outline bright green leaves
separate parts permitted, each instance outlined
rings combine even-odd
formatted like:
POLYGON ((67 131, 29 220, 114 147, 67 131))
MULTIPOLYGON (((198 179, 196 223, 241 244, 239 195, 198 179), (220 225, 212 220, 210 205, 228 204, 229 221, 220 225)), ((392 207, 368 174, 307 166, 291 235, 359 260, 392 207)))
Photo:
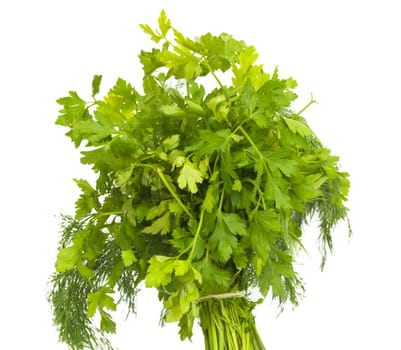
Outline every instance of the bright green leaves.
MULTIPOLYGON (((88 261, 91 257, 91 252, 87 251, 87 243, 90 236, 90 232, 87 228, 86 230, 76 232, 73 238, 70 246, 60 248, 57 257, 55 266, 57 272, 62 273, 70 271, 76 268, 82 277, 90 281, 94 276, 94 272, 89 265, 88 261)), ((91 247, 92 249, 95 247, 91 247)))
MULTIPOLYGON (((64 107, 60 110, 60 114, 56 121, 56 124, 64 126, 71 128, 75 126, 77 123, 88 120, 90 118, 87 107, 87 102, 80 98, 76 92, 70 90, 69 96, 58 99, 56 102, 64 107)), ((79 146, 83 138, 79 133, 72 129, 65 134, 70 137, 76 147, 79 146)))
POLYGON ((92 81, 92 97, 93 97, 98 94, 100 90, 100 86, 102 78, 102 75, 95 75, 92 81))
POLYGON ((287 125, 290 130, 294 133, 296 133, 303 137, 307 136, 311 136, 313 134, 310 128, 306 125, 295 119, 287 118, 288 117, 283 117, 283 119, 287 125))
POLYGON ((75 246, 70 246, 72 247, 62 248, 58 253, 56 263, 56 271, 59 272, 64 272, 64 271, 73 269, 80 254, 79 247, 75 246))
POLYGON ((202 209, 209 213, 212 213, 212 211, 214 208, 216 204, 217 194, 217 186, 214 184, 210 184, 207 189, 204 199, 202 203, 202 209))
POLYGON ((92 293, 88 295, 88 317, 93 317, 98 309, 103 309, 103 308, 107 309, 111 311, 115 311, 116 309, 116 305, 113 298, 108 294, 110 294, 114 293, 113 289, 112 289, 108 287, 102 287, 96 292, 92 293))
POLYGON ((96 145, 102 140, 106 138, 111 135, 114 131, 113 129, 98 122, 93 120, 87 119, 89 120, 82 120, 75 123, 73 136, 75 140, 81 140, 85 139, 89 141, 91 145, 96 145))
MULTIPOLYGON (((57 272, 64 272, 72 269, 76 266, 79 261, 82 261, 83 249, 84 243, 88 235, 88 230, 80 231, 74 233, 72 240, 72 244, 68 247, 64 247, 60 248, 57 257, 56 264, 55 264, 57 272)), ((81 263, 82 267, 84 265, 81 263)))
POLYGON ((223 292, 228 290, 233 281, 233 277, 228 269, 220 268, 214 263, 212 262, 210 258, 206 258, 194 264, 202 276, 202 290, 205 295, 223 292))
POLYGON ((152 30, 150 26, 146 24, 141 24, 140 26, 143 30, 145 33, 150 35, 152 40, 157 43, 163 38, 165 38, 167 33, 171 27, 171 23, 170 19, 168 19, 164 10, 162 10, 158 19, 159 30, 152 30))
POLYGON ((81 349, 87 343, 98 349, 97 335, 87 318, 99 313, 102 332, 115 332, 115 325, 108 313, 115 310, 117 302, 112 297, 114 291, 134 310, 134 297, 138 286, 144 280, 146 287, 157 289, 164 308, 164 321, 179 322, 181 339, 191 338, 193 321, 199 316, 199 303, 210 294, 230 293, 258 287, 263 296, 270 294, 283 305, 287 300, 296 305, 303 286, 294 269, 296 250, 302 248, 303 225, 312 215, 316 215, 320 231, 319 238, 323 260, 334 244, 330 233, 340 220, 347 219, 347 209, 344 205, 349 191, 349 174, 339 171, 339 159, 323 146, 301 115, 313 100, 298 113, 291 111, 291 104, 296 98, 296 80, 279 78, 277 68, 271 74, 265 73, 263 66, 257 63, 258 54, 255 48, 224 33, 218 36, 207 33, 195 39, 188 38, 173 26, 163 10, 159 17, 157 30, 142 24, 142 28, 157 45, 148 51, 141 51, 139 58, 144 70, 142 93, 121 77, 103 98, 99 98, 101 75, 94 75, 91 100, 86 102, 75 91, 56 101, 62 106, 56 123, 68 128, 67 134, 82 153, 81 163, 91 166, 98 177, 93 184, 85 180, 74 180, 81 190, 72 223, 64 227, 56 264, 56 296, 53 300, 58 317, 57 322, 71 347, 81 349), (73 299, 79 306, 77 322, 67 312, 66 304, 73 299), (231 78, 232 85, 224 85, 218 75, 231 78), (203 77, 211 78, 215 83, 205 87, 203 77))
POLYGON ((180 320, 184 315, 190 311, 196 315, 198 307, 196 303, 199 297, 199 291, 195 283, 191 282, 187 282, 180 291, 178 291, 166 299, 163 304, 167 311, 165 319, 166 322, 176 322, 180 320))
POLYGON ((180 136, 179 134, 175 134, 171 136, 166 138, 162 143, 162 146, 165 152, 167 152, 171 151, 175 149, 179 146, 180 140, 180 136))
POLYGON ((175 105, 162 105, 160 108, 161 113, 162 113, 167 116, 174 117, 181 117, 185 115, 185 111, 179 107, 175 105))
POLYGON ((113 298, 109 294, 115 293, 113 289, 108 287, 102 287, 97 291, 88 295, 88 310, 87 314, 89 318, 93 317, 98 309, 101 317, 100 329, 107 333, 116 333, 116 326, 115 322, 111 319, 110 315, 104 310, 116 311, 116 305, 113 298))
POLYGON ((90 103, 81 99, 76 92, 70 92, 68 97, 62 97, 56 101, 64 107, 60 111, 61 113, 56 122, 56 124, 65 126, 71 129, 66 135, 70 137, 76 147, 80 146, 83 141, 87 141, 88 145, 93 146, 104 144, 113 134, 117 134, 119 130, 126 128, 126 121, 132 118, 135 115, 137 94, 130 84, 127 84, 123 79, 119 79, 113 89, 111 89, 103 101, 97 101, 94 97, 99 91, 101 76, 95 75, 92 84, 92 97, 94 101, 90 103), (96 106, 98 108, 91 114, 91 109, 96 106))
POLYGON ((328 179, 320 174, 313 174, 305 176, 301 175, 295 178, 292 184, 291 189, 295 194, 299 198, 304 202, 308 202, 309 200, 319 198, 322 194, 321 190, 322 186, 326 181, 328 179))
POLYGON ((150 260, 150 264, 148 270, 146 278, 146 287, 154 287, 167 286, 172 280, 174 276, 180 278, 192 276, 190 277, 201 284, 202 278, 198 271, 194 268, 188 260, 181 260, 164 256, 153 256, 150 260))
POLYGON ((107 117, 105 118, 110 123, 109 126, 113 126, 114 131, 123 130, 127 127, 127 121, 130 121, 135 115, 137 111, 137 106, 139 94, 131 84, 120 78, 119 78, 113 88, 109 90, 108 94, 104 97, 104 101, 97 102, 97 111, 107 117))
POLYGON ((237 214, 233 213, 219 213, 217 216, 217 221, 213 232, 209 239, 209 243, 212 250, 213 248, 213 256, 217 259, 222 262, 227 262, 237 248, 238 244, 238 240, 239 236, 242 236, 247 234, 246 226, 244 222, 237 214))
POLYGON ((233 76, 232 81, 234 86, 239 87, 244 87, 249 79, 255 91, 259 90, 262 85, 270 79, 269 75, 263 72, 263 65, 254 65, 254 64, 258 57, 258 54, 254 46, 247 46, 238 56, 238 64, 232 66, 233 76))
POLYGON ((146 278, 146 285, 149 289, 149 287, 153 287, 157 288, 161 286, 165 286, 171 282, 174 269, 174 259, 163 256, 153 256, 150 260, 150 264, 148 270, 146 278))
POLYGON ((265 265, 262 272, 258 278, 259 289, 262 295, 266 297, 269 292, 271 292, 272 297, 278 299, 278 300, 282 309, 284 307, 286 302, 289 301, 294 305, 298 305, 299 298, 303 296, 304 287, 302 281, 294 270, 293 263, 294 265, 293 257, 287 253, 278 251, 277 253, 272 255, 272 262, 265 265))
POLYGON ((198 192, 198 188, 197 184, 202 183, 203 179, 202 173, 196 168, 194 164, 189 161, 186 161, 180 171, 180 175, 179 175, 177 180, 178 182, 178 186, 182 189, 186 188, 186 186, 191 193, 196 193, 198 192))
POLYGON ((137 259, 132 249, 126 249, 128 250, 123 250, 121 254, 122 256, 122 260, 125 267, 130 267, 133 263, 137 261, 137 259))
MULTIPOLYGON (((250 235, 250 241, 251 245, 255 252, 258 258, 265 264, 268 260, 271 252, 274 248, 277 239, 280 235, 282 228, 279 216, 276 210, 269 209, 271 210, 258 211, 254 214, 253 219, 251 225, 249 229, 250 235)), ((258 269, 259 265, 256 265, 256 272, 259 276, 258 269)))
POLYGON ((171 27, 171 23, 170 19, 166 16, 166 14, 164 10, 162 10, 160 15, 158 19, 158 21, 160 32, 163 38, 164 38, 171 27))
POLYGON ((99 209, 100 204, 98 198, 98 194, 96 190, 90 185, 88 181, 81 179, 74 179, 74 180, 81 190, 82 192, 79 198, 75 203, 76 211, 75 215, 77 219, 81 218, 89 214, 94 210, 99 209))
POLYGON ((142 230, 143 233, 154 234, 159 234, 157 233, 165 234, 169 232, 170 232, 170 212, 166 212, 160 217, 153 221, 153 222, 150 226, 146 227, 142 230))
POLYGON ((154 72, 163 65, 169 69, 169 75, 173 75, 177 79, 182 79, 191 80, 219 70, 226 72, 237 59, 238 52, 246 47, 244 42, 236 40, 231 36, 225 33, 218 36, 207 33, 196 40, 192 40, 188 38, 171 26, 171 22, 166 16, 164 11, 162 11, 158 20, 159 28, 154 30, 147 24, 140 25, 144 32, 150 35, 152 40, 157 43, 164 42, 160 49, 154 49, 150 52, 141 51, 141 61, 146 74, 154 72), (174 34, 174 41, 167 36, 171 29, 174 34))
MULTIPOLYGON (((189 313, 186 317, 196 316, 197 310, 197 301, 199 297, 199 289, 197 284, 202 283, 202 276, 198 270, 196 270, 188 260, 181 260, 164 256, 154 256, 150 259, 150 263, 146 277, 146 286, 158 288, 161 290, 169 290, 173 284, 177 290, 167 295, 164 301, 164 306, 167 311, 165 321, 170 322, 178 322, 185 314, 189 313)), ((193 332, 191 331, 187 336, 193 332)))
POLYGON ((86 104, 87 104, 84 100, 80 98, 76 92, 70 90, 69 96, 58 99, 56 102, 64 107, 60 110, 60 114, 61 113, 57 119, 56 124, 64 126, 72 126, 74 122, 83 118, 86 112, 86 104))

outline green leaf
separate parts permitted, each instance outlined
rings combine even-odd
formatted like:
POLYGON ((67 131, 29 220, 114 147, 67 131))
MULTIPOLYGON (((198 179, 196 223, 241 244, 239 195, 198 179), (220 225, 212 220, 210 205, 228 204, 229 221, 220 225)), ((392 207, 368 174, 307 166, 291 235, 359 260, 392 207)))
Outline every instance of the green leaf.
MULTIPOLYGON (((156 218, 162 215, 166 210, 168 206, 168 203, 164 202, 163 202, 158 205, 150 208, 147 207, 149 206, 146 206, 142 209, 146 210, 146 220, 151 221, 156 218)), ((139 204, 142 205, 143 205, 143 203, 139 204)))
POLYGON ((291 204, 292 205, 290 196, 288 195, 288 191, 289 183, 282 178, 271 178, 266 182, 265 195, 266 200, 272 200, 275 202, 277 209, 286 208, 291 208, 291 204))
POLYGON ((82 259, 77 259, 76 264, 77 269, 81 275, 82 276, 85 278, 89 280, 93 278, 94 276, 94 271, 85 264, 82 259))
POLYGON ((256 225, 257 229, 261 231, 262 232, 274 232, 279 233, 282 229, 282 228, 279 215, 278 214, 277 210, 271 209, 267 209, 269 210, 262 210, 255 212, 253 217, 253 221, 256 225))
POLYGON ((102 78, 102 75, 94 75, 92 82, 92 97, 93 97, 99 93, 100 86, 102 78))
POLYGON ((116 83, 113 87, 104 98, 104 102, 102 103, 98 102, 97 112, 98 111, 105 115, 115 124, 117 129, 123 127, 127 120, 131 120, 136 115, 137 111, 139 95, 132 85, 128 83, 123 79, 119 78, 116 83))
POLYGON ((185 163, 186 160, 185 153, 181 151, 177 150, 173 150, 169 155, 169 161, 173 168, 173 169, 182 167, 185 163))
POLYGON ((216 292, 224 291, 228 289, 232 281, 232 277, 229 270, 217 267, 210 259, 207 258, 193 264, 195 268, 201 273, 202 277, 202 291, 209 294, 212 294, 216 292))
POLYGON ((185 116, 185 111, 175 105, 162 105, 160 108, 161 113, 167 116, 172 117, 180 117, 185 116))
POLYGON ((105 308, 112 311, 116 311, 116 305, 113 298, 109 294, 114 293, 113 289, 108 287, 103 286, 95 292, 88 294, 87 301, 88 299, 88 309, 87 314, 88 318, 93 317, 98 309, 101 311, 105 308))
POLYGON ((129 267, 130 266, 135 262, 137 261, 137 259, 132 249, 127 249, 129 250, 123 250, 121 254, 123 263, 125 267, 129 267))
POLYGON ((90 184, 87 180, 81 179, 74 179, 72 180, 76 183, 83 193, 83 194, 88 195, 88 196, 93 194, 97 192, 96 191, 90 184))
POLYGON ((303 137, 314 135, 311 129, 306 125, 294 119, 285 117, 282 117, 289 129, 293 132, 298 134, 303 137))
POLYGON ((75 121, 81 120, 85 116, 86 108, 86 101, 80 98, 75 91, 69 91, 69 96, 58 99, 56 102, 64 107, 60 110, 60 114, 56 121, 56 124, 59 125, 71 127, 75 121))
POLYGON ((165 318, 165 321, 170 323, 173 322, 178 322, 181 318, 183 316, 183 312, 181 307, 180 305, 176 305, 169 309, 168 310, 168 311, 165 318))
POLYGON ((70 246, 72 247, 62 248, 58 253, 56 263, 56 271, 60 273, 61 273, 65 271, 73 269, 77 261, 79 254, 79 247, 74 246, 70 246))
POLYGON ((184 65, 184 73, 185 79, 189 80, 193 79, 198 76, 201 75, 202 71, 202 68, 198 61, 190 61, 184 65))
POLYGON ((174 271, 176 276, 181 276, 185 275, 189 270, 190 272, 190 265, 189 261, 185 260, 176 260, 174 263, 174 271))
POLYGON ((178 147, 180 142, 180 135, 176 134, 174 134, 164 140, 162 143, 163 148, 165 152, 168 152, 178 147))
POLYGON ((151 225, 151 226, 146 227, 141 231, 144 233, 152 234, 156 234, 160 233, 163 235, 169 232, 170 232, 171 229, 170 212, 166 212, 164 215, 154 221, 151 225))
POLYGON ((185 99, 187 100, 185 100, 188 107, 191 112, 196 113, 202 115, 206 112, 204 111, 203 107, 199 104, 194 102, 188 98, 185 99))
POLYGON ((194 282, 190 281, 184 285, 184 288, 183 293, 180 297, 179 302, 180 307, 183 314, 188 312, 190 310, 191 304, 199 299, 199 290, 194 282))
POLYGON ((162 37, 153 31, 149 25, 145 24, 140 24, 140 26, 145 33, 150 35, 152 40, 156 43, 158 43, 162 38, 162 37))
POLYGON ((76 184, 78 185, 82 192, 81 196, 78 199, 75 203, 76 210, 75 214, 76 218, 81 218, 85 216, 90 213, 94 209, 99 209, 100 205, 98 199, 98 195, 95 189, 90 185, 88 181, 80 179, 73 179, 76 184))
MULTIPOLYGON (((231 256, 238 245, 238 242, 235 231, 234 232, 227 226, 225 222, 221 216, 219 216, 214 230, 212 234, 209 239, 209 243, 211 248, 211 254, 218 260, 222 262, 226 262, 231 256)), ((240 229, 243 229, 242 224, 240 229)))
POLYGON ((238 234, 242 236, 247 235, 247 231, 245 222, 244 221, 238 214, 234 213, 221 213, 221 216, 229 231, 234 234, 238 234))
POLYGON ((242 184, 240 180, 238 179, 236 179, 233 184, 232 189, 234 191, 241 192, 242 190, 242 184))
POLYGON ((304 202, 306 202, 312 199, 320 197, 322 195, 321 186, 327 181, 327 177, 325 177, 320 174, 312 174, 305 176, 300 176, 294 179, 291 185, 291 189, 295 194, 299 198, 304 202))
POLYGON ((183 189, 187 187, 190 192, 192 193, 196 193, 198 192, 198 188, 197 183, 201 183, 203 182, 203 178, 202 173, 198 170, 194 164, 187 160, 180 171, 180 175, 179 175, 177 180, 179 188, 183 189))
POLYGON ((99 300, 101 296, 102 295, 98 292, 96 292, 88 295, 88 304, 87 317, 90 318, 94 316, 97 310, 99 304, 99 300))
POLYGON ((134 157, 139 157, 142 155, 142 151, 136 140, 132 137, 126 135, 119 137, 114 137, 110 144, 110 149, 113 155, 118 158, 122 158, 130 160, 134 157))
POLYGON ((107 127, 109 126, 104 126, 97 122, 92 120, 82 120, 74 123, 74 137, 79 138, 86 139, 92 143, 95 144, 110 136, 114 131, 114 129, 107 127))
POLYGON ((225 96, 223 95, 217 95, 210 99, 207 103, 207 107, 212 111, 217 120, 222 120, 226 118, 228 114, 230 109, 225 96))
POLYGON ((171 282, 172 276, 173 270, 174 272, 175 263, 174 259, 165 256, 155 255, 150 258, 150 264, 147 271, 146 280, 146 287, 150 288, 151 287, 155 287, 157 288, 161 286, 165 286, 171 282))
POLYGON ((202 209, 209 213, 211 213, 216 204, 217 198, 217 192, 216 194, 217 187, 215 184, 211 184, 209 185, 202 203, 202 209))
MULTIPOLYGON (((102 307, 112 311, 115 311, 116 309, 116 305, 113 298, 107 294, 106 293, 102 295, 101 302, 102 307)), ((109 293, 113 293, 112 289, 109 293)))
POLYGON ((154 92, 159 91, 159 86, 157 81, 154 77, 150 75, 152 73, 156 70, 164 65, 158 58, 160 53, 159 49, 154 48, 149 52, 141 50, 139 57, 142 64, 145 75, 143 83, 144 92, 147 94, 156 93, 154 92))
POLYGON ((266 163, 273 174, 278 177, 280 174, 276 172, 278 170, 284 175, 288 177, 295 175, 298 171, 298 164, 296 160, 290 159, 290 153, 284 149, 281 150, 271 151, 270 150, 263 152, 263 156, 266 161, 266 163))
POLYGON ((116 332, 116 324, 107 313, 103 312, 101 314, 101 318, 100 329, 105 332, 111 334, 117 333, 116 332))
POLYGON ((115 181, 117 186, 121 188, 129 182, 131 178, 133 170, 135 166, 134 164, 131 164, 128 168, 120 170, 117 171, 115 175, 116 179, 115 181))
POLYGON ((258 283, 260 292, 264 296, 266 296, 270 289, 273 297, 279 299, 281 306, 289 299, 292 303, 296 305, 298 301, 299 294, 303 289, 302 284, 293 269, 293 260, 291 256, 282 252, 275 257, 272 262, 265 265, 261 274, 258 279, 258 283))
POLYGON ((273 210, 267 210, 263 211, 257 211, 254 215, 252 224, 250 228, 251 235, 250 236, 250 242, 258 257, 265 263, 269 256, 272 249, 276 242, 277 233, 281 231, 282 227, 277 213, 273 210))
POLYGON ((244 84, 247 76, 247 74, 253 64, 258 58, 258 54, 254 46, 249 46, 240 52, 238 59, 238 65, 234 65, 232 70, 234 74, 233 81, 234 86, 240 86, 244 84))
POLYGON ((199 131, 199 139, 202 141, 198 144, 199 146, 198 155, 209 155, 215 152, 225 152, 225 151, 230 143, 230 129, 221 129, 214 131, 208 129, 204 129, 199 131))
POLYGON ((162 10, 158 19, 159 28, 162 34, 162 36, 165 36, 171 27, 171 22, 169 18, 168 19, 164 10, 162 10))

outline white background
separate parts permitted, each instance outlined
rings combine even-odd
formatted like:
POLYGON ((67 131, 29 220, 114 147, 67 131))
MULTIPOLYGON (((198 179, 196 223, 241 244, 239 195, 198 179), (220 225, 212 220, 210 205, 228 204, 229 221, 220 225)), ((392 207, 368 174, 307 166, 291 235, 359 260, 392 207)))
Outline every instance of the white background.
MULTIPOLYGON (((224 31, 255 45, 260 53, 260 61, 270 72, 277 64, 283 77, 293 76, 298 82, 299 106, 308 103, 311 92, 320 103, 310 108, 304 115, 323 142, 341 157, 342 168, 351 173, 352 185, 349 204, 354 236, 349 241, 342 225, 336 232, 336 252, 329 260, 325 272, 321 274, 314 241, 316 233, 312 228, 306 235, 311 257, 303 259, 303 266, 299 266, 307 287, 306 296, 297 310, 289 309, 277 318, 277 309, 268 301, 257 309, 257 325, 267 348, 272 350, 309 349, 401 349, 399 332, 401 311, 400 262, 399 256, 400 230, 399 136, 401 63, 400 44, 401 22, 398 1, 383 0, 361 1, 345 0, 327 1, 297 0, 263 1, 181 0, 159 1, 19 0, 0 2, 0 171, 1 197, 0 289, 1 349, 25 349, 40 350, 67 349, 66 345, 59 344, 46 296, 47 280, 53 269, 56 251, 59 211, 71 213, 78 192, 71 178, 90 177, 90 170, 80 165, 78 152, 64 135, 65 129, 54 125, 58 109, 55 100, 74 89, 84 96, 90 95, 90 85, 93 74, 104 74, 103 88, 108 89, 119 76, 138 86, 141 82, 141 69, 137 56, 141 48, 149 48, 151 43, 137 24, 145 22, 155 27, 160 9, 165 8, 174 26, 190 37, 210 32, 218 34, 224 31)), ((146 289, 139 297, 138 316, 120 324, 118 334, 112 337, 119 349, 203 349, 203 341, 198 328, 192 344, 180 342, 175 325, 158 328, 159 305, 155 293, 146 289)))

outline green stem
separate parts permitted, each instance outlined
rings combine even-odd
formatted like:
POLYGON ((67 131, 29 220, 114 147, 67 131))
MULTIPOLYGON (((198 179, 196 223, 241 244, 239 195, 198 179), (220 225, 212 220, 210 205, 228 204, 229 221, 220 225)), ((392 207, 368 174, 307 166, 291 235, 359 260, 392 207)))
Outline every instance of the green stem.
POLYGON ((312 95, 311 100, 304 108, 302 108, 298 113, 297 111, 296 115, 300 115, 308 108, 313 104, 318 102, 312 98, 314 97, 312 95))
POLYGON ((223 188, 220 199, 219 204, 219 213, 223 212, 222 211, 223 206, 224 194, 224 188, 223 188))
POLYGON ((262 161, 263 163, 263 165, 267 173, 269 173, 269 171, 265 161, 264 162, 264 158, 259 149, 253 141, 251 137, 249 135, 242 127, 243 126, 239 126, 238 128, 248 141, 254 149, 262 161))
POLYGON ((244 298, 225 298, 221 299, 205 299, 200 302, 200 319, 205 341, 205 350, 265 350, 263 343, 257 330, 254 318, 252 311, 255 304, 244 298))
POLYGON ((209 64, 207 61, 203 61, 203 62, 209 70, 209 71, 212 75, 218 84, 219 86, 222 90, 227 100, 228 102, 230 98, 227 90, 226 86, 223 85, 221 81, 216 74, 213 69, 209 64))
POLYGON ((180 206, 187 215, 191 218, 193 218, 193 216, 189 209, 188 208, 181 200, 178 195, 173 189, 167 180, 160 168, 157 168, 156 170, 163 183, 166 187, 167 189, 180 206))
POLYGON ((197 241, 200 234, 203 223, 204 215, 204 210, 202 210, 200 214, 199 222, 198 224, 196 233, 193 241, 192 242, 192 248, 188 259, 191 263, 193 255, 195 251, 197 241))

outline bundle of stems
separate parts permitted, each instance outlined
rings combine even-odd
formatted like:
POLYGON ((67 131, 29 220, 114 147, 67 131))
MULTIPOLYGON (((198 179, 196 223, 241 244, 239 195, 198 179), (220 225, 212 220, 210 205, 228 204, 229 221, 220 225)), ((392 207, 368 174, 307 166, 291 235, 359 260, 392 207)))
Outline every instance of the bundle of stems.
POLYGON ((205 345, 205 350, 266 350, 256 328, 255 320, 252 311, 254 307, 254 303, 248 300, 244 297, 236 298, 210 299, 202 301, 200 307, 200 323, 204 335, 205 345))

